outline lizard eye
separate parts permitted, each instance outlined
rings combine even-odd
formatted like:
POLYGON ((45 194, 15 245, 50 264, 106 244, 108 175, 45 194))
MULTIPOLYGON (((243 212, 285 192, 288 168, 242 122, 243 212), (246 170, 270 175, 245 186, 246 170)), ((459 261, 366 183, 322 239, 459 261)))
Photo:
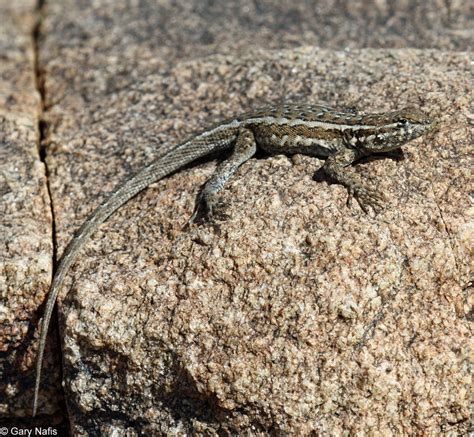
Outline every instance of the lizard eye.
POLYGON ((402 118, 398 120, 398 123, 405 126, 406 125, 409 123, 407 119, 402 118))

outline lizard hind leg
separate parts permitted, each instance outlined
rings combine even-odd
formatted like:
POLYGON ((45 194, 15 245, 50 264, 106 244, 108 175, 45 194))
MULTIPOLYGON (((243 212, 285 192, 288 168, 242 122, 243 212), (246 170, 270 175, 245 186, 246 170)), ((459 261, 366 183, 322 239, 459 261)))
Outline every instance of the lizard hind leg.
POLYGON ((256 151, 256 143, 254 135, 252 131, 242 127, 239 131, 234 147, 230 156, 225 160, 219 164, 214 174, 205 184, 197 198, 194 211, 188 223, 189 224, 193 223, 202 218, 210 222, 215 217, 217 204, 216 199, 218 193, 224 186, 228 180, 240 166, 254 155, 256 151))

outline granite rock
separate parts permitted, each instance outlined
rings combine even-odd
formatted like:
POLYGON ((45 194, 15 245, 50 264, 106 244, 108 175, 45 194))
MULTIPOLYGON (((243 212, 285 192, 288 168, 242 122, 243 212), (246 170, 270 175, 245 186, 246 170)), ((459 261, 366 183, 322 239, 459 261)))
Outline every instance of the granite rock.
MULTIPOLYGON (((34 371, 33 339, 50 280, 54 253, 60 255, 76 228, 119 182, 171 146, 213 122, 267 102, 310 101, 370 111, 397 108, 412 103, 439 119, 439 131, 406 147, 404 161, 378 160, 360 163, 356 169, 389 194, 384 213, 374 218, 345 207, 345 189, 329 183, 317 171, 322 161, 301 156, 254 159, 245 164, 220 195, 228 220, 183 230, 199 186, 211 175, 215 162, 202 163, 154 185, 131 201, 96 232, 68 276, 59 305, 68 414, 73 434, 246 434, 431 433, 465 433, 470 428, 468 363, 472 356, 468 319, 472 317, 469 275, 472 270, 472 206, 468 202, 472 147, 470 53, 429 50, 356 50, 368 47, 464 50, 472 48, 472 3, 464 1, 260 1, 114 2, 103 0, 29 2, 24 0, 0 5, 0 131, 2 150, 0 189, 1 226, 5 247, 0 260, 2 315, 0 381, 2 417, 26 417, 29 413, 34 371), (40 127, 51 195, 47 191, 44 165, 39 156, 40 127), (37 88, 43 92, 42 113, 37 88), (50 207, 54 212, 54 240, 50 207)), ((46 425, 62 412, 58 339, 48 342, 40 407, 46 425)))
MULTIPOLYGON (((76 228, 114 186, 158 152, 150 140, 166 148, 215 120, 268 101, 324 101, 333 105, 376 111, 416 104, 440 122, 438 131, 405 147, 405 160, 373 160, 356 166, 369 182, 388 193, 389 200, 383 213, 375 217, 346 206, 345 188, 312 178, 323 161, 302 156, 254 159, 244 164, 220 195, 228 220, 184 229, 200 185, 213 173, 215 161, 190 168, 160 182, 133 199, 100 228, 80 256, 66 282, 67 297, 61 299, 65 386, 73 430, 79 433, 142 431, 149 434, 204 433, 296 434, 465 432, 469 425, 469 360, 468 288, 472 254, 472 209, 468 201, 470 152, 472 145, 469 105, 472 100, 469 54, 413 50, 349 50, 340 52, 303 48, 289 51, 262 51, 241 57, 217 56, 180 63, 162 75, 157 73, 114 95, 113 106, 102 103, 101 95, 83 107, 78 127, 71 123, 77 113, 53 108, 49 115, 56 128, 49 134, 52 148, 48 156, 60 253, 76 228)), ((50 93, 55 94, 54 74, 50 74, 50 93)))
MULTIPOLYGON (((472 1, 464 0, 451 1, 429 0, 421 2, 414 0, 393 1, 371 0, 302 0, 284 1, 264 0, 256 2, 251 0, 235 0, 222 2, 211 0, 116 2, 108 0, 50 0, 44 5, 47 18, 54 25, 51 36, 55 44, 51 55, 71 49, 84 55, 83 62, 100 62, 101 58, 126 58, 127 62, 121 63, 121 71, 114 81, 108 83, 111 89, 123 82, 131 82, 136 79, 130 66, 135 62, 142 63, 160 59, 173 66, 177 58, 196 58, 218 53, 233 55, 246 53, 256 47, 268 49, 294 48, 309 45, 338 50, 346 48, 434 48, 446 50, 470 50, 474 45, 472 1)), ((81 70, 81 77, 85 80, 88 72, 81 70)))

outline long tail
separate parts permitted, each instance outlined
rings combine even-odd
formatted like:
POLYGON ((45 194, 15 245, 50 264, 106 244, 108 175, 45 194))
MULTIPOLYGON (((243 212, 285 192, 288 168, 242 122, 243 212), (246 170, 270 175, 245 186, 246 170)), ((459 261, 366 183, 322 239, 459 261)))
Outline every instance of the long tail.
POLYGON ((41 325, 41 332, 36 365, 36 375, 32 417, 36 415, 43 358, 47 334, 52 313, 56 300, 65 276, 69 268, 76 258, 83 245, 98 227, 102 223, 115 211, 133 197, 154 182, 159 180, 188 164, 217 150, 222 149, 228 146, 229 141, 221 141, 212 144, 199 136, 174 148, 166 154, 155 161, 127 181, 89 216, 69 243, 61 258, 52 282, 41 325))

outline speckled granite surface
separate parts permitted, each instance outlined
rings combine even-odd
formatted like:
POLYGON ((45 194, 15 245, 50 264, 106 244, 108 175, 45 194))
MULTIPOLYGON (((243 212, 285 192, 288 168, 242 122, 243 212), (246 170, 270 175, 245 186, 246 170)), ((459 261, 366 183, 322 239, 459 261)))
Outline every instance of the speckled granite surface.
MULTIPOLYGON (((359 47, 432 47, 457 50, 470 47, 469 2, 406 2, 395 7, 383 2, 319 2, 313 9, 305 2, 245 3, 238 8, 213 2, 160 3, 142 2, 124 8, 120 2, 49 2, 41 9, 45 18, 39 32, 40 66, 45 88, 46 155, 59 255, 83 219, 121 180, 169 146, 213 122, 267 102, 303 100, 368 110, 385 110, 413 103, 441 121, 439 131, 406 147, 404 161, 378 160, 359 164, 358 171, 370 173, 370 181, 386 190, 390 201, 377 219, 345 206, 345 189, 313 176, 323 161, 300 156, 254 159, 245 164, 220 195, 230 219, 215 226, 206 225, 183 230, 199 186, 210 176, 215 162, 200 165, 158 183, 135 198, 99 229, 70 273, 60 307, 65 389, 72 434, 187 434, 246 433, 250 435, 366 433, 465 433, 470 425, 468 364, 471 354, 469 274, 472 269, 472 208, 468 196, 472 131, 470 53, 429 50, 355 50, 359 47)), ((53 377, 47 376, 39 410, 48 415, 57 410, 53 377)), ((42 295, 30 304, 39 305, 47 290, 47 281, 40 288, 42 295)))
MULTIPOLYGON (((51 140, 63 148, 48 158, 49 167, 55 169, 54 193, 67 186, 68 201, 53 198, 62 248, 72 232, 110 188, 154 153, 148 137, 159 134, 163 145, 177 142, 212 119, 245 109, 269 97, 335 102, 376 110, 417 104, 441 121, 440 131, 407 147, 404 162, 381 160, 360 165, 373 182, 388 192, 390 200, 384 213, 374 219, 346 206, 344 188, 311 180, 322 161, 305 157, 277 157, 246 162, 222 194, 230 219, 218 225, 182 229, 191 213, 197 189, 213 171, 213 163, 186 170, 139 195, 101 227, 76 264, 67 286, 73 289, 62 305, 67 396, 73 406, 71 418, 77 432, 141 429, 148 433, 235 432, 306 434, 313 430, 323 433, 450 431, 464 430, 469 416, 467 359, 469 331, 466 287, 469 267, 469 221, 467 154, 472 143, 467 122, 469 100, 469 55, 409 50, 397 52, 370 50, 338 52, 307 48, 292 51, 261 52, 238 58, 219 56, 179 64, 162 75, 149 75, 142 84, 114 95, 117 112, 105 123, 91 124, 78 152, 85 130, 58 123, 51 140), (73 158, 76 181, 68 164, 73 158)), ((104 119, 114 110, 88 104, 82 120, 104 119)))
MULTIPOLYGON (((124 56, 124 50, 134 54, 134 60, 139 61, 151 56, 174 64, 176 57, 190 59, 217 53, 226 54, 240 54, 256 47, 267 49, 293 48, 309 45, 339 50, 346 48, 434 48, 446 50, 466 50, 472 48, 474 40, 472 25, 474 10, 472 2, 465 0, 450 1, 440 0, 415 1, 409 0, 395 2, 376 0, 245 0, 219 1, 211 0, 165 1, 144 0, 133 2, 119 2, 108 0, 51 0, 46 2, 45 10, 55 25, 55 34, 63 36, 55 40, 56 51, 71 48, 93 50, 94 56, 87 61, 97 62, 102 56, 124 56)), ((131 60, 121 66, 127 72, 131 60)), ((134 76, 128 75, 116 78, 126 80, 134 76)))

